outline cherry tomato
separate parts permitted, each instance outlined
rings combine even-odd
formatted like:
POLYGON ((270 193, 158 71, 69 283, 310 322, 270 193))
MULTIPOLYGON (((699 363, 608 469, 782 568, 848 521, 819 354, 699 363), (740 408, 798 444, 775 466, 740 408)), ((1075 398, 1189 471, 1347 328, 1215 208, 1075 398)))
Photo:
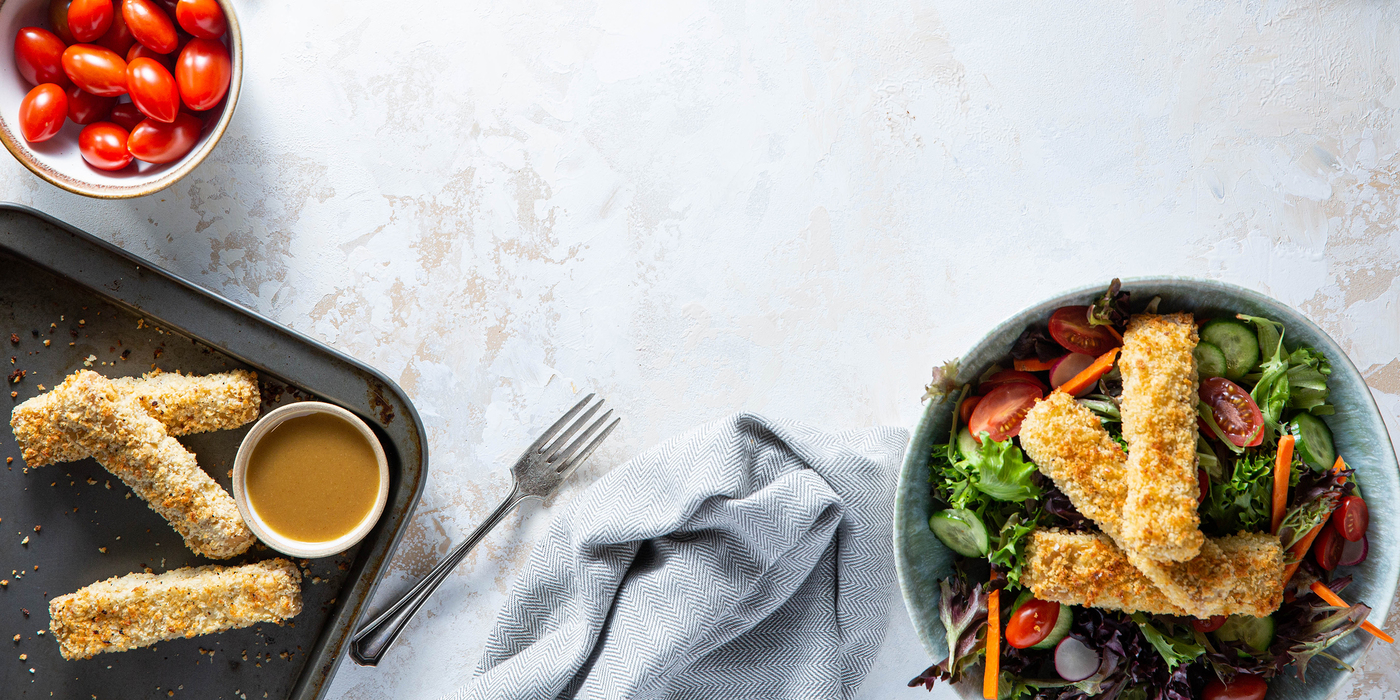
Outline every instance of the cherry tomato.
POLYGON ((1013 612, 1007 624, 1006 631, 1007 642, 1013 647, 1020 649, 1028 648, 1043 641, 1053 630, 1060 611, 1060 603, 1031 598, 1013 612))
POLYGON ((91 44, 77 44, 66 48, 62 58, 63 70, 77 86, 95 95, 107 97, 114 97, 127 93, 126 61, 109 49, 91 44))
POLYGON ((1202 700, 1264 700, 1268 690, 1268 683, 1262 677, 1246 674, 1239 674, 1229 683, 1224 683, 1217 678, 1206 685, 1203 692, 1202 700))
POLYGON ((1221 628, 1228 619, 1228 615, 1218 615, 1205 619, 1192 619, 1192 627, 1197 631, 1204 633, 1208 633, 1213 632, 1221 628))
POLYGON ((1346 542, 1330 522, 1323 528, 1312 547, 1315 559, 1318 565, 1326 571, 1332 571, 1338 565, 1346 542))
POLYGON ((110 29, 93 43, 107 48, 120 55, 125 55, 136 42, 135 38, 127 25, 122 12, 115 12, 110 29))
POLYGON ((1026 383, 1039 387, 1043 392, 1049 388, 1044 383, 1032 373, 1016 370, 1002 370, 992 375, 978 385, 978 395, 985 395, 997 386, 1007 383, 1026 383))
POLYGON ((161 64, 149 58, 138 58, 128 64, 127 71, 129 89, 132 101, 141 112, 150 118, 161 122, 172 123, 179 112, 180 96, 175 80, 161 64))
POLYGON ((176 54, 160 54, 137 42, 132 45, 126 54, 126 60, 129 63, 137 58, 148 58, 156 61, 164 66, 173 73, 175 65, 176 54))
POLYGON ((1198 486, 1199 492, 1198 501, 1198 505, 1206 500, 1210 489, 1210 479, 1208 473, 1202 468, 1198 468, 1198 486))
POLYGON ((963 425, 969 424, 971 416, 978 404, 981 400, 981 396, 972 395, 965 398, 959 408, 959 416, 963 425))
POLYGON ((1369 526, 1369 509, 1365 501, 1359 496, 1352 495, 1344 498, 1333 513, 1330 522, 1341 537, 1351 542, 1360 541, 1367 531, 1369 526))
POLYGON ((118 170, 125 167, 132 161, 132 156, 127 150, 128 132, 116 124, 109 122, 96 122, 84 128, 79 137, 80 152, 84 160, 94 167, 103 170, 118 170))
POLYGON ((144 161, 158 164, 172 162, 181 158, 192 150, 199 138, 203 124, 197 117, 184 113, 179 113, 173 123, 168 124, 150 119, 143 120, 131 132, 126 146, 133 157, 144 161))
POLYGON ((19 122, 21 133, 28 142, 41 142, 51 138, 61 130, 67 117, 67 95, 61 86, 51 83, 46 83, 34 87, 22 100, 19 111, 19 122))
POLYGON ((126 23, 137 41, 158 53, 165 54, 175 51, 178 46, 178 37, 173 23, 168 15, 151 0, 123 0, 122 9, 126 23))
POLYGON ((175 13, 176 19, 181 27, 195 37, 207 39, 218 39, 225 33, 227 26, 224 14, 216 0, 179 0, 175 13))
POLYGON ((39 27, 26 27, 19 30, 15 42, 15 62, 21 76, 32 85, 47 83, 54 83, 65 87, 72 83, 63 71, 61 59, 66 47, 62 39, 55 34, 39 27))
POLYGON ((76 42, 70 31, 67 17, 70 0, 51 0, 49 8, 49 19, 55 34, 61 38, 65 44, 71 44, 76 42))
POLYGON ((970 432, 981 445, 980 432, 987 432, 992 440, 1000 442, 1018 435, 1024 417, 1037 400, 1043 397, 1043 392, 1039 387, 1021 382, 1002 384, 995 388, 977 404, 970 418, 968 426, 970 432))
POLYGON ((112 109, 110 115, 110 121, 129 131, 146 118, 133 103, 127 102, 116 104, 112 109))
POLYGON ((116 103, 116 98, 96 96, 76 86, 67 88, 68 108, 67 115, 69 119, 78 124, 83 125, 90 124, 107 119, 112 107, 116 103))
POLYGON ((1263 440, 1263 418, 1258 406, 1246 391, 1238 385, 1220 376, 1201 380, 1198 393, 1201 400, 1211 409, 1215 422, 1236 447, 1258 446, 1263 440))
POLYGON ((231 79, 231 62, 229 54, 223 43, 215 40, 195 38, 189 41, 181 52, 176 65, 175 75, 181 97, 185 105, 196 111, 206 110, 217 104, 227 92, 231 79))
POLYGON ((93 42, 105 34, 112 24, 114 11, 111 0, 72 0, 67 10, 67 22, 69 30, 77 42, 93 42))
POLYGON ((1081 353, 1097 357, 1110 349, 1122 345, 1121 340, 1112 333, 1107 326, 1091 326, 1088 321, 1088 306, 1071 306, 1058 308, 1051 316, 1048 326, 1050 334, 1059 344, 1073 352, 1081 353))

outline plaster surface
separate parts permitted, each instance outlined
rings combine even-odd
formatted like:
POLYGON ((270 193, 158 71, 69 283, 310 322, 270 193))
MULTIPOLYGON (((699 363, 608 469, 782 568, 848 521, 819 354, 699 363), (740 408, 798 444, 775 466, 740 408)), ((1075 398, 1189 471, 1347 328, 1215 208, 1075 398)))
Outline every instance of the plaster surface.
MULTIPOLYGON (((508 463, 582 390, 601 391, 625 418, 619 430, 575 477, 563 500, 631 456, 690 426, 743 408, 831 427, 914 423, 931 367, 959 354, 1001 317, 1064 288, 1116 276, 1183 274, 1233 281, 1295 304, 1337 338, 1367 378, 1395 436, 1400 434, 1400 158, 1400 9, 1381 1, 953 2, 938 1, 528 0, 400 5, 364 0, 244 0, 238 5, 247 43, 243 93, 229 132, 207 162, 168 191, 129 202, 90 201, 46 185, 8 158, 0 162, 0 197, 40 208, 382 369, 414 398, 430 434, 431 481, 378 600, 403 591, 492 510, 509 489, 508 463)), ((551 512, 531 504, 514 514, 454 572, 377 669, 341 665, 330 699, 436 698, 468 680, 491 622, 551 512)), ((896 596, 888 639, 860 697, 924 697, 903 684, 929 664, 896 596)), ((1376 647, 1341 697, 1380 700, 1400 687, 1400 649, 1376 647)), ((1400 630, 1400 604, 1386 623, 1400 630)))

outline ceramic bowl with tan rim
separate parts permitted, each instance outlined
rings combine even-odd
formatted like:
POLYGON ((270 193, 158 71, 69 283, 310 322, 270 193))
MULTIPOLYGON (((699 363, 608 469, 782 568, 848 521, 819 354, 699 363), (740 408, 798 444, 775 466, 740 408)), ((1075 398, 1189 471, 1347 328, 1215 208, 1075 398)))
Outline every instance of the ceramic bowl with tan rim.
POLYGON ((390 486, 387 460, 379 440, 361 418, 343 408, 323 402, 307 401, 283 406, 262 417, 246 435, 236 455, 233 472, 233 494, 242 518, 263 542, 279 552, 296 557, 317 558, 338 554, 357 544, 374 527, 385 506, 390 486))
POLYGON ((21 101, 33 87, 20 74, 14 59, 14 40, 20 28, 32 26, 53 30, 48 18, 50 0, 0 0, 0 141, 17 160, 36 175, 65 190, 90 197, 109 199, 140 197, 165 189, 192 171, 212 152, 230 122, 238 99, 242 73, 241 32, 231 0, 217 0, 227 20, 227 30, 223 39, 229 49, 231 64, 230 86, 221 106, 201 114, 205 124, 195 147, 181 159, 164 165, 136 161, 118 171, 101 171, 89 165, 79 153, 78 138, 83 126, 67 121, 58 135, 39 143, 30 143, 23 138, 18 125, 18 115, 21 101))

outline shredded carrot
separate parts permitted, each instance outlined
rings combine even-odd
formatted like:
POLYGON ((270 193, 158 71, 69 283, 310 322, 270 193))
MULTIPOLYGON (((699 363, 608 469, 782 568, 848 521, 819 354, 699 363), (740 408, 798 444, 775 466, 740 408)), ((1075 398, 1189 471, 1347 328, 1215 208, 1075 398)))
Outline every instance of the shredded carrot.
MULTIPOLYGON (((1324 522, 1314 527, 1299 541, 1289 550, 1289 558, 1296 561, 1286 566, 1283 577, 1285 585, 1289 582, 1301 563, 1302 558, 1306 555, 1315 539, 1319 536, 1321 531, 1326 524, 1325 519, 1324 522)), ((1332 470, 1334 474, 1342 471, 1346 466, 1340 455, 1335 462, 1332 470)))
POLYGON ((996 700, 999 693, 1000 610, 999 599, 999 590, 992 590, 988 600, 988 631, 986 639, 986 653, 985 670, 983 686, 983 696, 985 700, 996 700))
POLYGON ((1280 438, 1278 445, 1272 497, 1272 521, 1271 534, 1277 534, 1284 516, 1284 512, 1287 502, 1288 489, 1291 473, 1291 465, 1295 440, 1294 436, 1290 434, 1280 438))
MULTIPOLYGON (((1312 591, 1332 606, 1345 608, 1350 606, 1333 592, 1319 581, 1314 581, 1311 586, 1312 591)), ((1361 628, 1387 643, 1394 643, 1394 638, 1377 628, 1368 621, 1362 621, 1361 628)))
POLYGON ((1024 360, 1013 360, 1014 369, 1027 372, 1044 371, 1050 370, 1061 358, 1057 358, 1050 361, 1042 361, 1035 357, 1024 360))
POLYGON ((1100 356, 1088 367, 1054 390, 1068 393, 1072 396, 1077 395, 1095 383, 1112 368, 1115 359, 1121 348, 1114 348, 1100 356))

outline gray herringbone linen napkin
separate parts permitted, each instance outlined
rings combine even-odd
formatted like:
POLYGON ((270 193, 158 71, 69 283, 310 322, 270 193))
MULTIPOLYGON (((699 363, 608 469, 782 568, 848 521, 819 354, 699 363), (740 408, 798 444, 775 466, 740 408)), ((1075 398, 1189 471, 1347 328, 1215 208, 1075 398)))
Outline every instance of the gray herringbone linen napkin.
POLYGON ((852 696, 864 678, 884 636, 894 571, 891 540, 892 507, 898 466, 907 438, 903 429, 876 428, 831 434, 800 424, 741 414, 700 427, 661 445, 613 470, 565 506, 533 549, 528 570, 520 577, 498 618, 473 681, 452 696, 452 700, 510 698, 750 698, 783 699, 844 698, 852 696))

